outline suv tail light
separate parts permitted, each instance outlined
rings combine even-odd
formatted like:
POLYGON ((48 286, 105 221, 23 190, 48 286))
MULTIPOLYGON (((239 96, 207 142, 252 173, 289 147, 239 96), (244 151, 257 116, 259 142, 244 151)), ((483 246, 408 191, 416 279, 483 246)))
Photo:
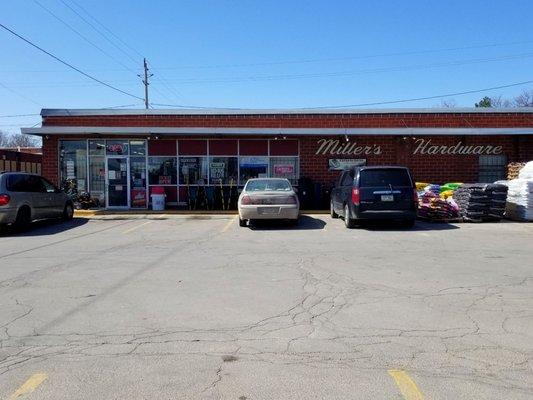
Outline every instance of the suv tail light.
POLYGON ((358 205, 360 204, 360 193, 358 188, 353 188, 352 191, 352 196, 351 194, 353 204, 358 205))
POLYGON ((6 194, 0 194, 0 206, 2 206, 7 205, 10 201, 10 196, 6 194))

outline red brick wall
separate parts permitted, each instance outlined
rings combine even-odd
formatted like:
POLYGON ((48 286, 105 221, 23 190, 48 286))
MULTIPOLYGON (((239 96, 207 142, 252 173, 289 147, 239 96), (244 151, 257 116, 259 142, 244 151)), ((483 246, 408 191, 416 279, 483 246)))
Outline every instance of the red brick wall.
POLYGON ((210 127, 279 128, 391 128, 417 127, 452 128, 490 127, 494 128, 503 127, 533 127, 533 113, 386 113, 382 114, 293 114, 259 115, 124 115, 102 116, 51 116, 43 118, 43 126, 129 126, 136 127, 140 126, 161 127, 210 127))
POLYGON ((46 178, 58 186, 59 182, 58 159, 59 159, 58 148, 58 138, 54 136, 51 136, 47 139, 43 137, 42 149, 43 153, 42 156, 43 160, 42 167, 42 176, 46 178))

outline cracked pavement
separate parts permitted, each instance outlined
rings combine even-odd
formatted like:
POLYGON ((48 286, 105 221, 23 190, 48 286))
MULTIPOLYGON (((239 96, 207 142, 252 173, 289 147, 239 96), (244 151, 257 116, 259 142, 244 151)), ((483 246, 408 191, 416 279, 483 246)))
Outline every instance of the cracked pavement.
POLYGON ((25 234, 0 235, 0 398, 7 398, 32 374, 45 371, 50 378, 27 398, 126 399, 402 399, 387 369, 407 370, 428 399, 532 399, 533 395, 533 225, 516 223, 468 224, 445 225, 419 222, 413 231, 387 226, 346 230, 340 221, 316 215, 303 217, 298 228, 269 223, 253 228, 239 228, 235 219, 230 229, 224 229, 233 216, 192 217, 168 216, 130 232, 149 217, 120 218, 113 216, 62 223, 41 224, 25 234))

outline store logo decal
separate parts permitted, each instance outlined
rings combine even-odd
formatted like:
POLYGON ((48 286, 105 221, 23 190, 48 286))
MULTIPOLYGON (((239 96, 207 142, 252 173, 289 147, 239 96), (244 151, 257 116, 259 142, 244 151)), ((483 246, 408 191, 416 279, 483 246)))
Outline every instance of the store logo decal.
POLYGON ((415 139, 416 148, 413 152, 413 155, 419 154, 424 155, 495 155, 502 154, 503 150, 502 146, 480 145, 465 145, 460 141, 456 144, 452 146, 440 145, 436 145, 432 144, 431 139, 425 140, 427 139, 415 139))
POLYGON ((349 142, 343 143, 339 140, 335 139, 321 139, 317 141, 319 147, 315 154, 318 155, 328 155, 326 154, 335 155, 372 155, 370 154, 379 155, 382 153, 381 147, 377 145, 365 146, 361 146, 356 143, 358 142, 349 142))

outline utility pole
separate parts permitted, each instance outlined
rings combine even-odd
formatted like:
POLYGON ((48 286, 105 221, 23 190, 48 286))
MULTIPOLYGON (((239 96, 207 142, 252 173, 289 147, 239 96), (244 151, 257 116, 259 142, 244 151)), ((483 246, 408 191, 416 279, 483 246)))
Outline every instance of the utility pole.
MULTIPOLYGON (((149 69, 147 63, 146 58, 143 59, 144 71, 144 78, 142 81, 145 87, 145 108, 148 109, 149 107, 149 103, 148 88, 149 84, 148 79, 154 74, 148 74, 149 69)), ((141 74, 137 76, 141 77, 141 74)))

